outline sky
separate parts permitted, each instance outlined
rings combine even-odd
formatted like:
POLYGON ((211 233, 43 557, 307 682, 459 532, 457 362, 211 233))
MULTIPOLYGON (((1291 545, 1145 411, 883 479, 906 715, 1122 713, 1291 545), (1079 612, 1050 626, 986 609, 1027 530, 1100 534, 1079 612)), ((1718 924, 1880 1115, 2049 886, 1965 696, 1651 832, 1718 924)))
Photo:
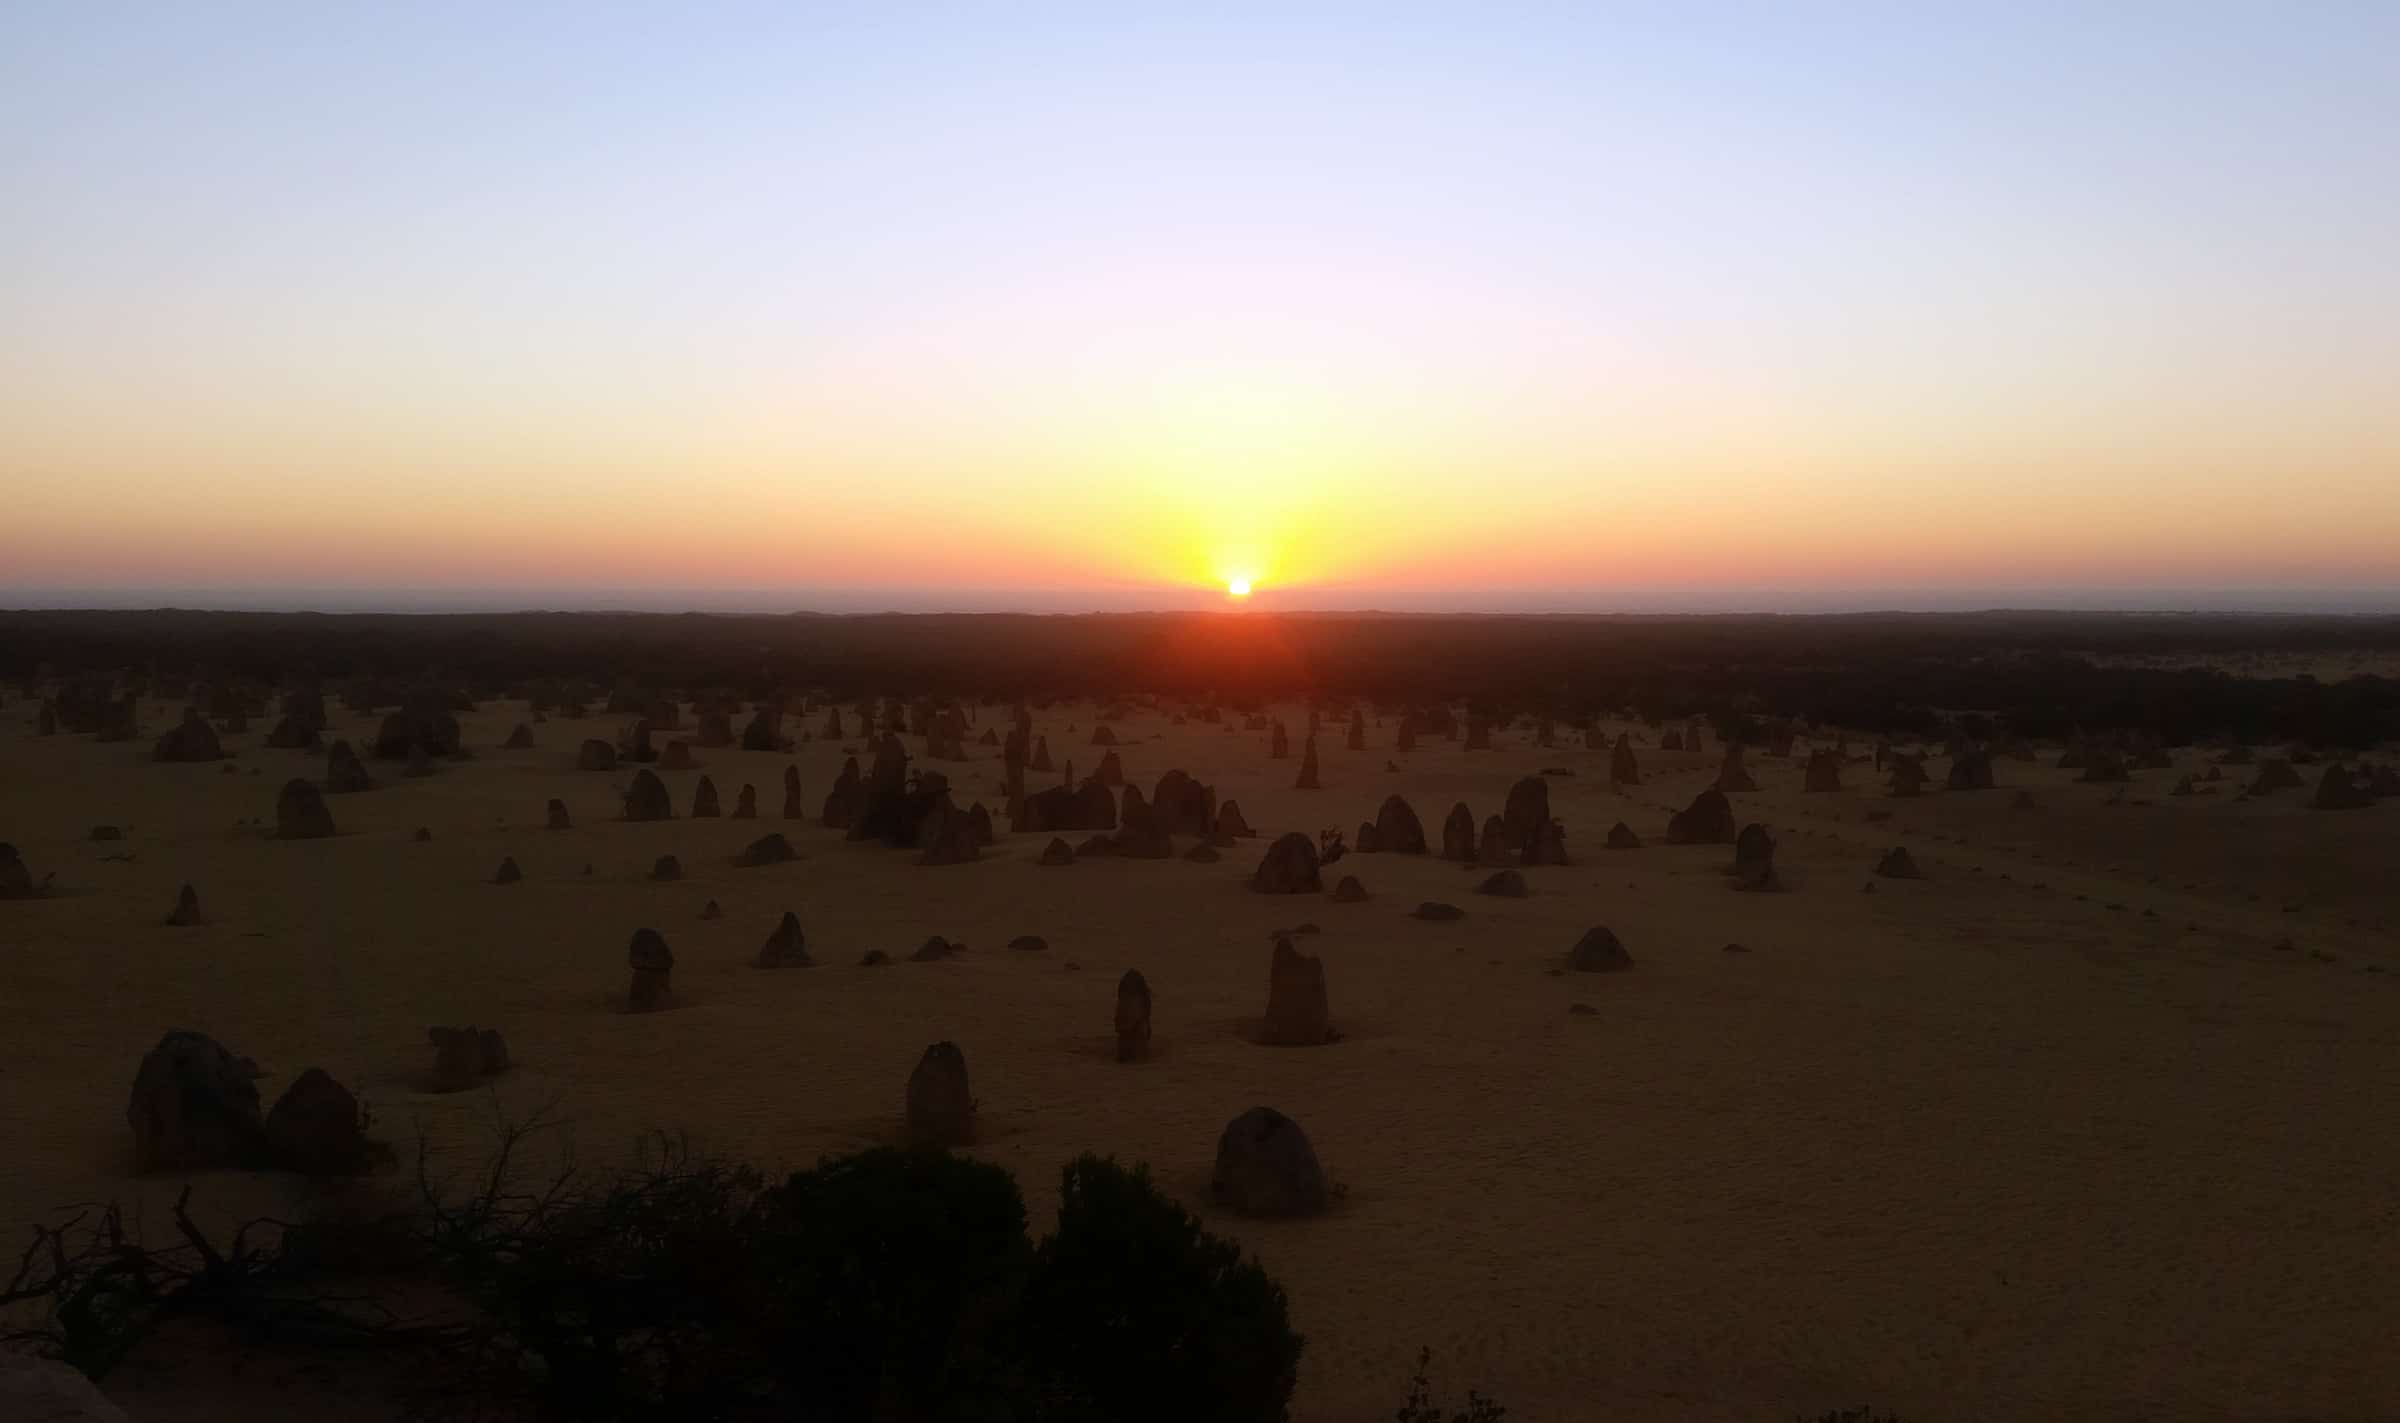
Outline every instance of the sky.
POLYGON ((2400 608, 2400 4, 2141 4, 1013 5, 133 4, 24 0, 0 7, 0 604, 394 607, 1224 607, 1236 578, 1271 606, 1512 609, 2152 606, 2400 608))

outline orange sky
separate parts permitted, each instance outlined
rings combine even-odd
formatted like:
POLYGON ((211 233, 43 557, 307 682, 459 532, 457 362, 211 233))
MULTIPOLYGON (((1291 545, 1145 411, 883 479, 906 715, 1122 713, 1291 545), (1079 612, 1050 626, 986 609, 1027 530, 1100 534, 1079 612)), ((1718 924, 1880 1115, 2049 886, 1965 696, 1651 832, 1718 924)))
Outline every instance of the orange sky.
POLYGON ((979 607, 1038 592, 1107 607, 1256 580, 1264 601, 1505 603, 1519 590, 1602 610, 1634 592, 2033 589, 2400 589, 2400 186, 2389 178, 2400 26, 2372 13, 2304 29, 2231 13, 2166 32, 2111 13, 2063 27, 2005 6, 1832 22, 1762 11, 1751 36, 1601 12, 1496 23, 1295 9, 1114 27, 1105 18, 838 26, 798 14, 656 26, 598 12, 569 34, 540 16, 310 14, 247 30, 163 6, 134 25, 65 13, 0 19, 0 118, 45 138, 0 154, 13 216, 0 235, 0 601, 54 590, 231 589, 787 590, 796 606, 859 590, 952 590, 979 607))

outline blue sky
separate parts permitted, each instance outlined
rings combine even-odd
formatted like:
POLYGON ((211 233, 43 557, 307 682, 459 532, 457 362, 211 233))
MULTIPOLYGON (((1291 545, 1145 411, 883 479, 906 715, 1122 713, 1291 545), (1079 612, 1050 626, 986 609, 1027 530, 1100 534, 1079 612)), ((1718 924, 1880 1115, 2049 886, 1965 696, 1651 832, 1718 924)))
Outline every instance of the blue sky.
POLYGON ((39 491, 0 542, 0 586, 738 587, 1189 590, 1250 569, 1267 585, 1475 602, 1528 588, 1579 590, 1880 587, 2389 587, 2400 530, 2400 335, 2400 5, 1217 7, 392 6, 16 4, 0 16, 0 479, 39 491), (283 552, 331 508, 350 510, 361 540, 342 560, 283 552), (654 546, 632 546, 603 511, 644 510, 654 546), (2059 545, 2042 507, 2082 510, 2084 535, 2059 545), (485 512, 465 533, 426 510, 471 501, 485 512), (1526 523, 1517 557, 1496 564, 1488 544, 1526 523))

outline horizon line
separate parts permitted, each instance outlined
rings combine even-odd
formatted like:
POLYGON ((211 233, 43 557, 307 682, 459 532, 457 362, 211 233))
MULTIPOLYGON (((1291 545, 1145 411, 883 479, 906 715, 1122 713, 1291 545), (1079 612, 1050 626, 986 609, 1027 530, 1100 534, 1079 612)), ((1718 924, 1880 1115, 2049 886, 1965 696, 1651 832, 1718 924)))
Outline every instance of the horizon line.
POLYGON ((2103 588, 2091 587, 1619 590, 1604 599, 1582 590, 1523 590, 1510 597, 1462 596, 1449 590, 1401 591, 1318 604, 1287 603, 1279 591, 1265 588, 1241 600, 1187 589, 1125 590, 1114 600, 1096 601, 1088 591, 1022 589, 866 590, 699 588, 620 590, 589 588, 289 587, 0 588, 0 613, 160 613, 349 616, 525 616, 604 615, 767 617, 985 616, 1069 617, 1185 614, 1498 618, 1958 616, 1992 615, 2400 617, 2400 588, 2103 588))

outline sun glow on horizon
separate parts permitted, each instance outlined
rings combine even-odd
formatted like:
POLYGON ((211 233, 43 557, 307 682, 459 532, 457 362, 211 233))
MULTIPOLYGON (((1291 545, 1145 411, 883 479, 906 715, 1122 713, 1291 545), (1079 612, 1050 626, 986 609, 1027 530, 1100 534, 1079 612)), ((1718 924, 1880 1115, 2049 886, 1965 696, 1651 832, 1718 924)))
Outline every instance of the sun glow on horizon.
POLYGON ((1249 597, 1253 584, 1250 576, 1237 574, 1227 578, 1227 593, 1233 598, 1239 599, 1249 597))

